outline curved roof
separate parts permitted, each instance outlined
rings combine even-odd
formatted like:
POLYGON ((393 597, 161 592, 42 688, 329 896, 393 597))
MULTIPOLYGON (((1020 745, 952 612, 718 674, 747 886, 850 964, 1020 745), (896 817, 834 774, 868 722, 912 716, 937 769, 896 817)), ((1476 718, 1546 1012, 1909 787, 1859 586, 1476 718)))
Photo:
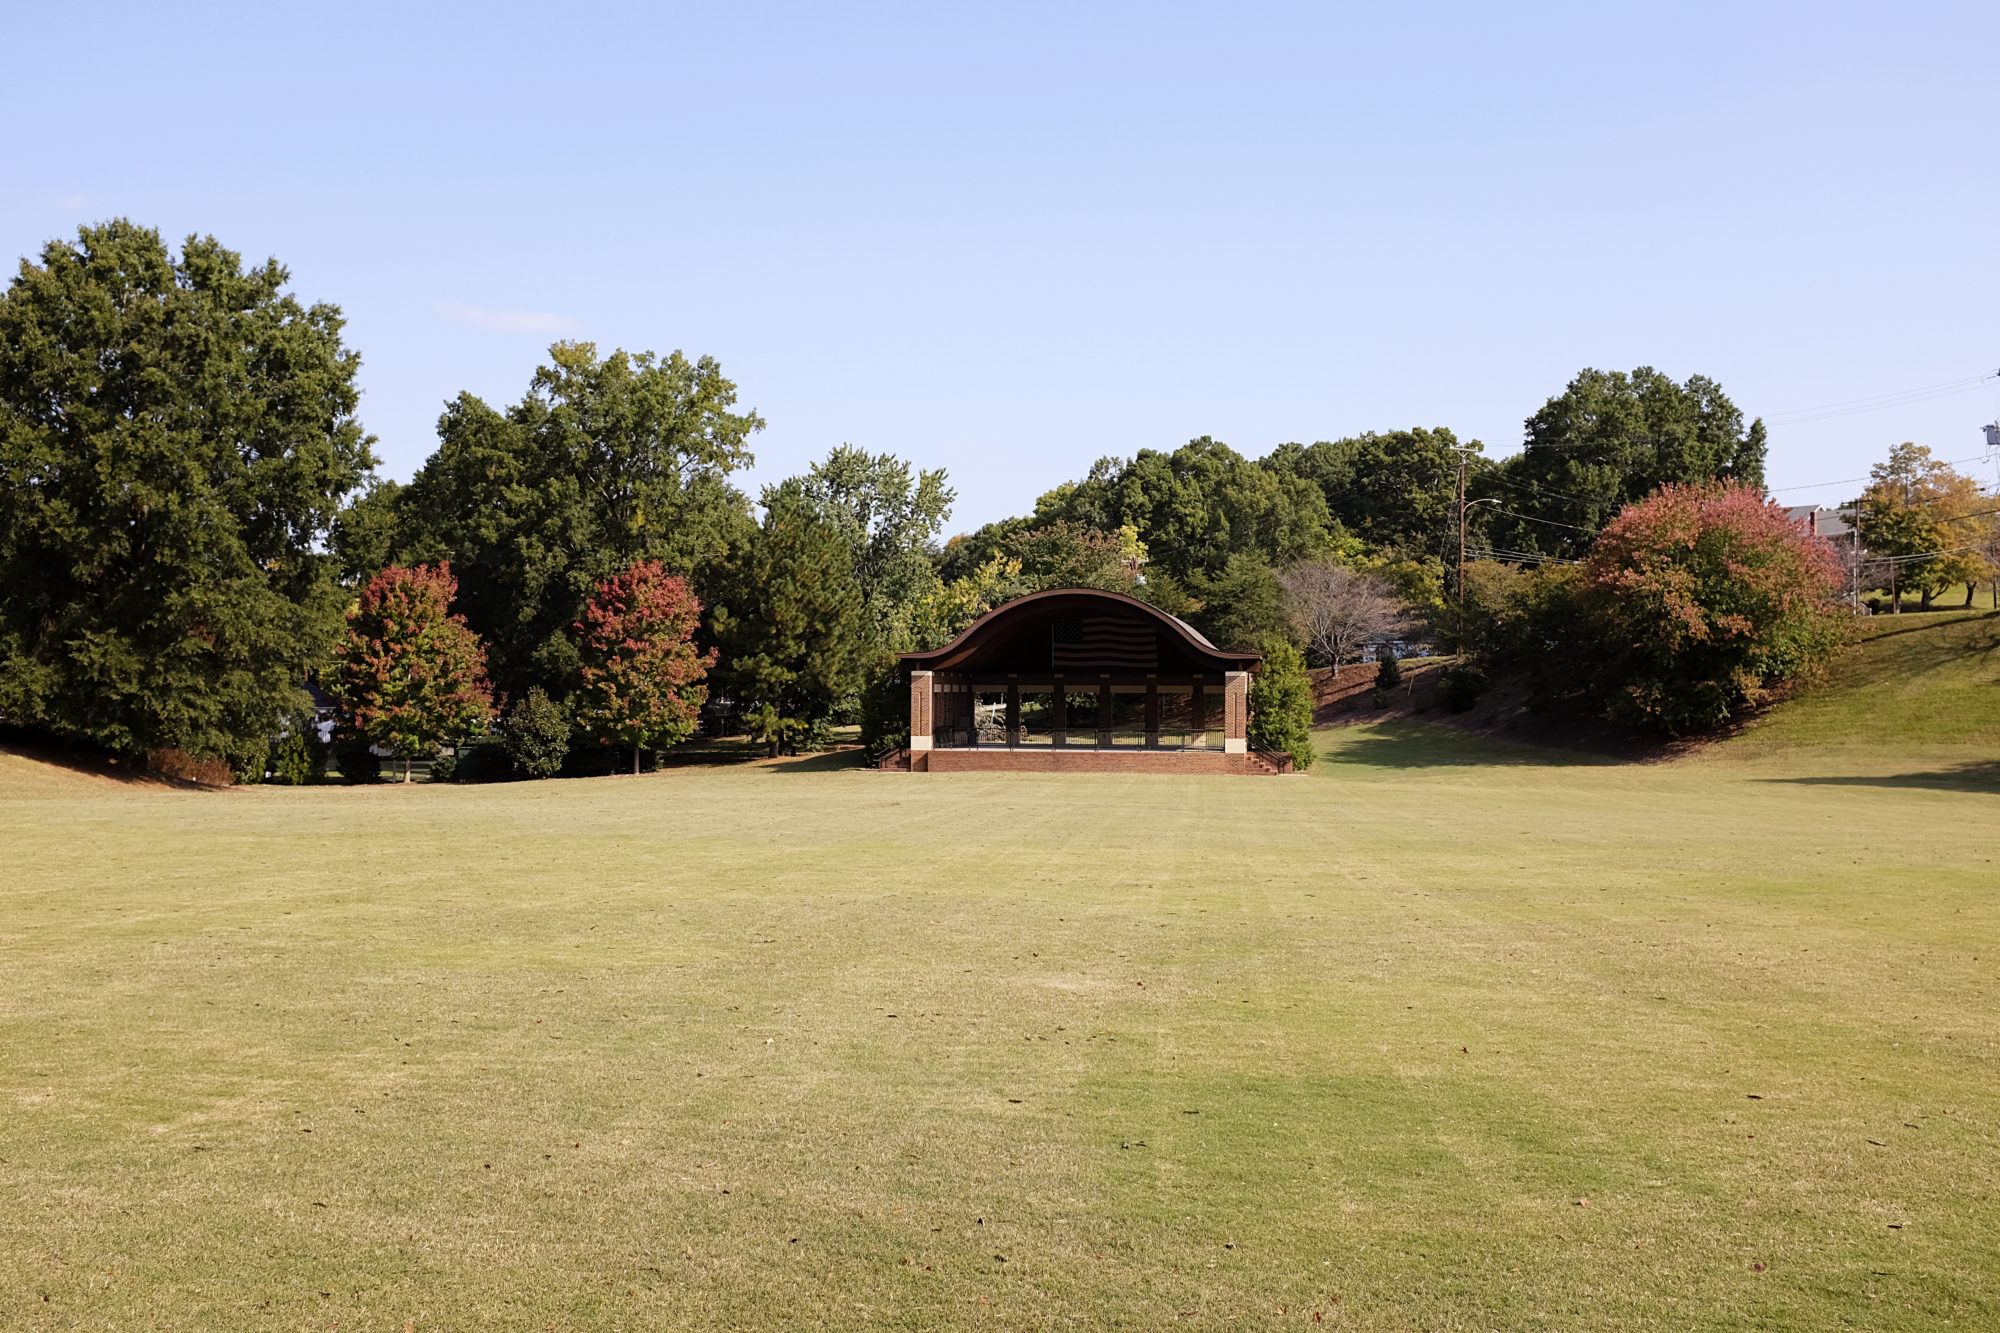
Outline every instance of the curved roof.
POLYGON ((1133 596, 1092 588, 1062 588, 1029 594, 994 608, 942 648, 899 655, 904 667, 940 671, 975 671, 1017 674, 1057 671, 1079 675, 1106 673, 1183 674, 1252 670, 1262 659, 1258 653, 1221 650, 1187 623, 1133 596))

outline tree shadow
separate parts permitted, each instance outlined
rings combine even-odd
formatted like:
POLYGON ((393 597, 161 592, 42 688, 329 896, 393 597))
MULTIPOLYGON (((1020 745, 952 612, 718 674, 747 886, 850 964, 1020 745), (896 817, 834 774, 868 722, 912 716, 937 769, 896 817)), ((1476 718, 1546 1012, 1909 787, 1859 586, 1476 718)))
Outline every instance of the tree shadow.
POLYGON ((809 774, 860 769, 866 767, 866 753, 857 747, 831 750, 809 755, 766 761, 767 771, 784 775, 809 774))
POLYGON ((1615 766, 1628 761, 1614 755, 1539 746, 1512 740, 1475 734, 1450 725, 1415 722, 1376 723, 1370 735, 1340 740, 1321 754, 1320 763, 1336 767, 1345 765, 1408 770, 1434 768, 1498 766, 1556 768, 1615 766))
POLYGON ((1860 786, 1911 789, 1923 789, 2000 794, 2000 760, 1970 761, 1934 771, 1874 776, 1807 776, 1757 779, 1762 782, 1799 785, 1860 786))

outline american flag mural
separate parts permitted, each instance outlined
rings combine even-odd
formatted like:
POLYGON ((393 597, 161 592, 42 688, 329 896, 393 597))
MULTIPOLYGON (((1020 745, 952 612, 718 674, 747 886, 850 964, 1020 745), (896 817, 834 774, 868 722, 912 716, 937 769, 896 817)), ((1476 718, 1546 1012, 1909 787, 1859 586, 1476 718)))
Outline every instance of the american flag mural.
POLYGON ((1156 626, 1125 617, 1095 613, 1055 620, 1052 625, 1052 669, 1108 669, 1150 671, 1158 668, 1156 626))

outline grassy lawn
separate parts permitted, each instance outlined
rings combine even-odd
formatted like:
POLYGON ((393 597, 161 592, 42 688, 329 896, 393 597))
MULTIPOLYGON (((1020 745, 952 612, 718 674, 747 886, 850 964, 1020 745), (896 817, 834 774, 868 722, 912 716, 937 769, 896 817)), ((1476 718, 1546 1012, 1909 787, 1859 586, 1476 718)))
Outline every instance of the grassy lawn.
POLYGON ((1736 743, 1674 765, 1587 763, 1417 724, 1321 732, 1328 762, 1303 779, 880 775, 807 760, 514 786, 170 792, 0 759, 0 1327, 101 1329, 1330 1327, 1352 1329, 2000 1327, 1999 784, 1960 733, 1865 746, 1806 699, 1736 743))

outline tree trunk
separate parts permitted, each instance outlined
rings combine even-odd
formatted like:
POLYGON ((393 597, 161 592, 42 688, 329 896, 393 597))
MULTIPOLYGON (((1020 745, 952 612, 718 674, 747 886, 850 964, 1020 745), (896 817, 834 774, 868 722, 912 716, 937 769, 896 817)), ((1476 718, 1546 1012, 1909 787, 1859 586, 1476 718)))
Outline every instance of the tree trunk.
POLYGON ((768 757, 775 758, 780 757, 780 739, 774 736, 769 742, 769 748, 768 757))
POLYGON ((640 772, 640 747, 636 744, 633 749, 633 758, 632 775, 638 776, 640 772))
POLYGON ((1900 614, 1901 610, 1899 581, 1898 574, 1894 566, 1891 566, 1890 586, 1892 609, 1892 614, 1900 614))
POLYGON ((1920 591, 1920 611, 1929 612, 1934 590, 1926 588, 1920 591))
POLYGON ((1972 608, 1975 591, 1975 584, 1968 581, 1967 588, 1967 594, 1964 606, 1968 610, 1972 608))
POLYGON ((403 770, 402 783, 408 784, 412 781, 411 774, 412 759, 409 756, 405 756, 403 760, 403 770))

